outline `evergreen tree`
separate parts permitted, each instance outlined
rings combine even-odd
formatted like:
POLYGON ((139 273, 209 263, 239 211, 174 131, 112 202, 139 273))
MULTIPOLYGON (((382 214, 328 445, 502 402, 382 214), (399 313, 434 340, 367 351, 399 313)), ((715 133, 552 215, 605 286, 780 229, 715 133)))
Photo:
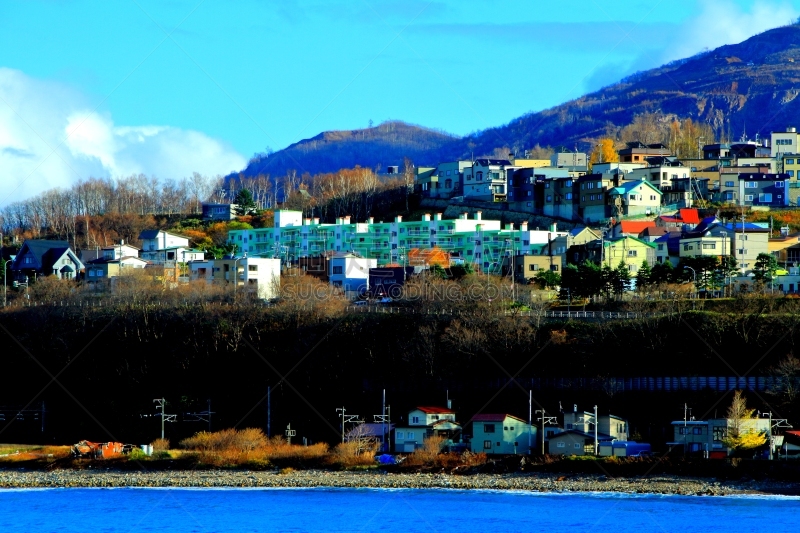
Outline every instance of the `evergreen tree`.
POLYGON ((650 280, 652 284, 660 284, 673 283, 675 280, 675 270, 670 261, 667 261, 663 263, 658 263, 652 268, 650 280))
POLYGON ((557 287, 561 284, 561 276, 556 272, 549 270, 539 270, 533 279, 543 287, 550 289, 557 287))
POLYGON ((241 188, 237 194, 234 201, 237 207, 235 209, 237 215, 241 216, 249 214, 255 211, 256 205, 252 194, 247 188, 241 188))
POLYGON ((646 287, 651 284, 652 271, 646 258, 642 263, 637 273, 636 278, 636 285, 637 289, 642 289, 646 287))
POLYGON ((617 295, 621 296, 622 294, 630 289, 631 281, 631 275, 627 264, 622 259, 615 270, 614 291, 617 295))
POLYGON ((773 255, 765 253, 760 253, 757 257, 753 268, 754 282, 771 283, 779 267, 776 259, 773 255))

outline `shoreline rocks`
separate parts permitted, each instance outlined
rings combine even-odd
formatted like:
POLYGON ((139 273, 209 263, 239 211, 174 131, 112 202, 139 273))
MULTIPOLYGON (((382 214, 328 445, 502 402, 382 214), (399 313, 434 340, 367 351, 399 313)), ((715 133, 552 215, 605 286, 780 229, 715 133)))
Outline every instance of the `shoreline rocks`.
POLYGON ((656 476, 644 478, 611 478, 603 476, 545 474, 531 473, 455 475, 440 473, 388 473, 381 471, 332 471, 310 470, 289 472, 233 470, 122 471, 116 470, 93 471, 75 470, 30 471, 21 470, 0 470, 0 489, 45 488, 111 488, 128 487, 151 488, 356 488, 401 489, 514 490, 532 492, 612 492, 634 494, 652 494, 698 496, 763 495, 800 495, 800 484, 767 480, 763 481, 727 481, 669 476, 656 476))

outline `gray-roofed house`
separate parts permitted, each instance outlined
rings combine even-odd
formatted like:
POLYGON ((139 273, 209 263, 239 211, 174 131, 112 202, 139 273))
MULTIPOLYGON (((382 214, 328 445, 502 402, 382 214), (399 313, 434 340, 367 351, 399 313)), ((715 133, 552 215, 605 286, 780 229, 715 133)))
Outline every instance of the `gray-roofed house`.
POLYGON ((67 241, 41 240, 26 240, 10 266, 14 280, 25 283, 37 277, 53 275, 61 279, 78 279, 82 270, 84 269, 84 265, 70 247, 67 241))

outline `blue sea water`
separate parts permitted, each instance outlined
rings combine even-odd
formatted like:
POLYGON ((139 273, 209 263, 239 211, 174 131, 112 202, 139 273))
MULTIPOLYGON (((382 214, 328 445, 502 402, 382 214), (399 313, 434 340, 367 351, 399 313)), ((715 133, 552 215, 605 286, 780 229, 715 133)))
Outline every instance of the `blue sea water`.
POLYGON ((82 533, 121 532, 338 532, 385 531, 409 533, 422 532, 520 532, 554 530, 575 527, 582 531, 612 531, 616 533, 674 532, 701 531, 705 533, 751 531, 788 527, 800 518, 800 499, 788 497, 691 497, 597 493, 545 494, 514 492, 433 490, 310 489, 34 489, 0 491, 0 532, 78 532, 82 533))

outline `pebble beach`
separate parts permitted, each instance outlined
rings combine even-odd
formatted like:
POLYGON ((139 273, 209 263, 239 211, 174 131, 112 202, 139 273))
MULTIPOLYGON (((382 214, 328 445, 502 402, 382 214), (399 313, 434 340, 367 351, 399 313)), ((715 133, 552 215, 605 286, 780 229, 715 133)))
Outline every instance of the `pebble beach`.
POLYGON ((638 494, 661 494, 703 496, 720 496, 758 494, 783 495, 800 495, 800 483, 765 480, 718 481, 713 479, 704 479, 661 476, 642 478, 611 478, 599 476, 520 473, 506 474, 479 474, 457 475, 441 473, 388 473, 381 471, 255 471, 233 470, 136 471, 94 470, 60 470, 46 471, 0 470, 0 489, 43 488, 112 488, 125 487, 180 488, 333 488, 507 490, 538 492, 612 492, 638 494))

